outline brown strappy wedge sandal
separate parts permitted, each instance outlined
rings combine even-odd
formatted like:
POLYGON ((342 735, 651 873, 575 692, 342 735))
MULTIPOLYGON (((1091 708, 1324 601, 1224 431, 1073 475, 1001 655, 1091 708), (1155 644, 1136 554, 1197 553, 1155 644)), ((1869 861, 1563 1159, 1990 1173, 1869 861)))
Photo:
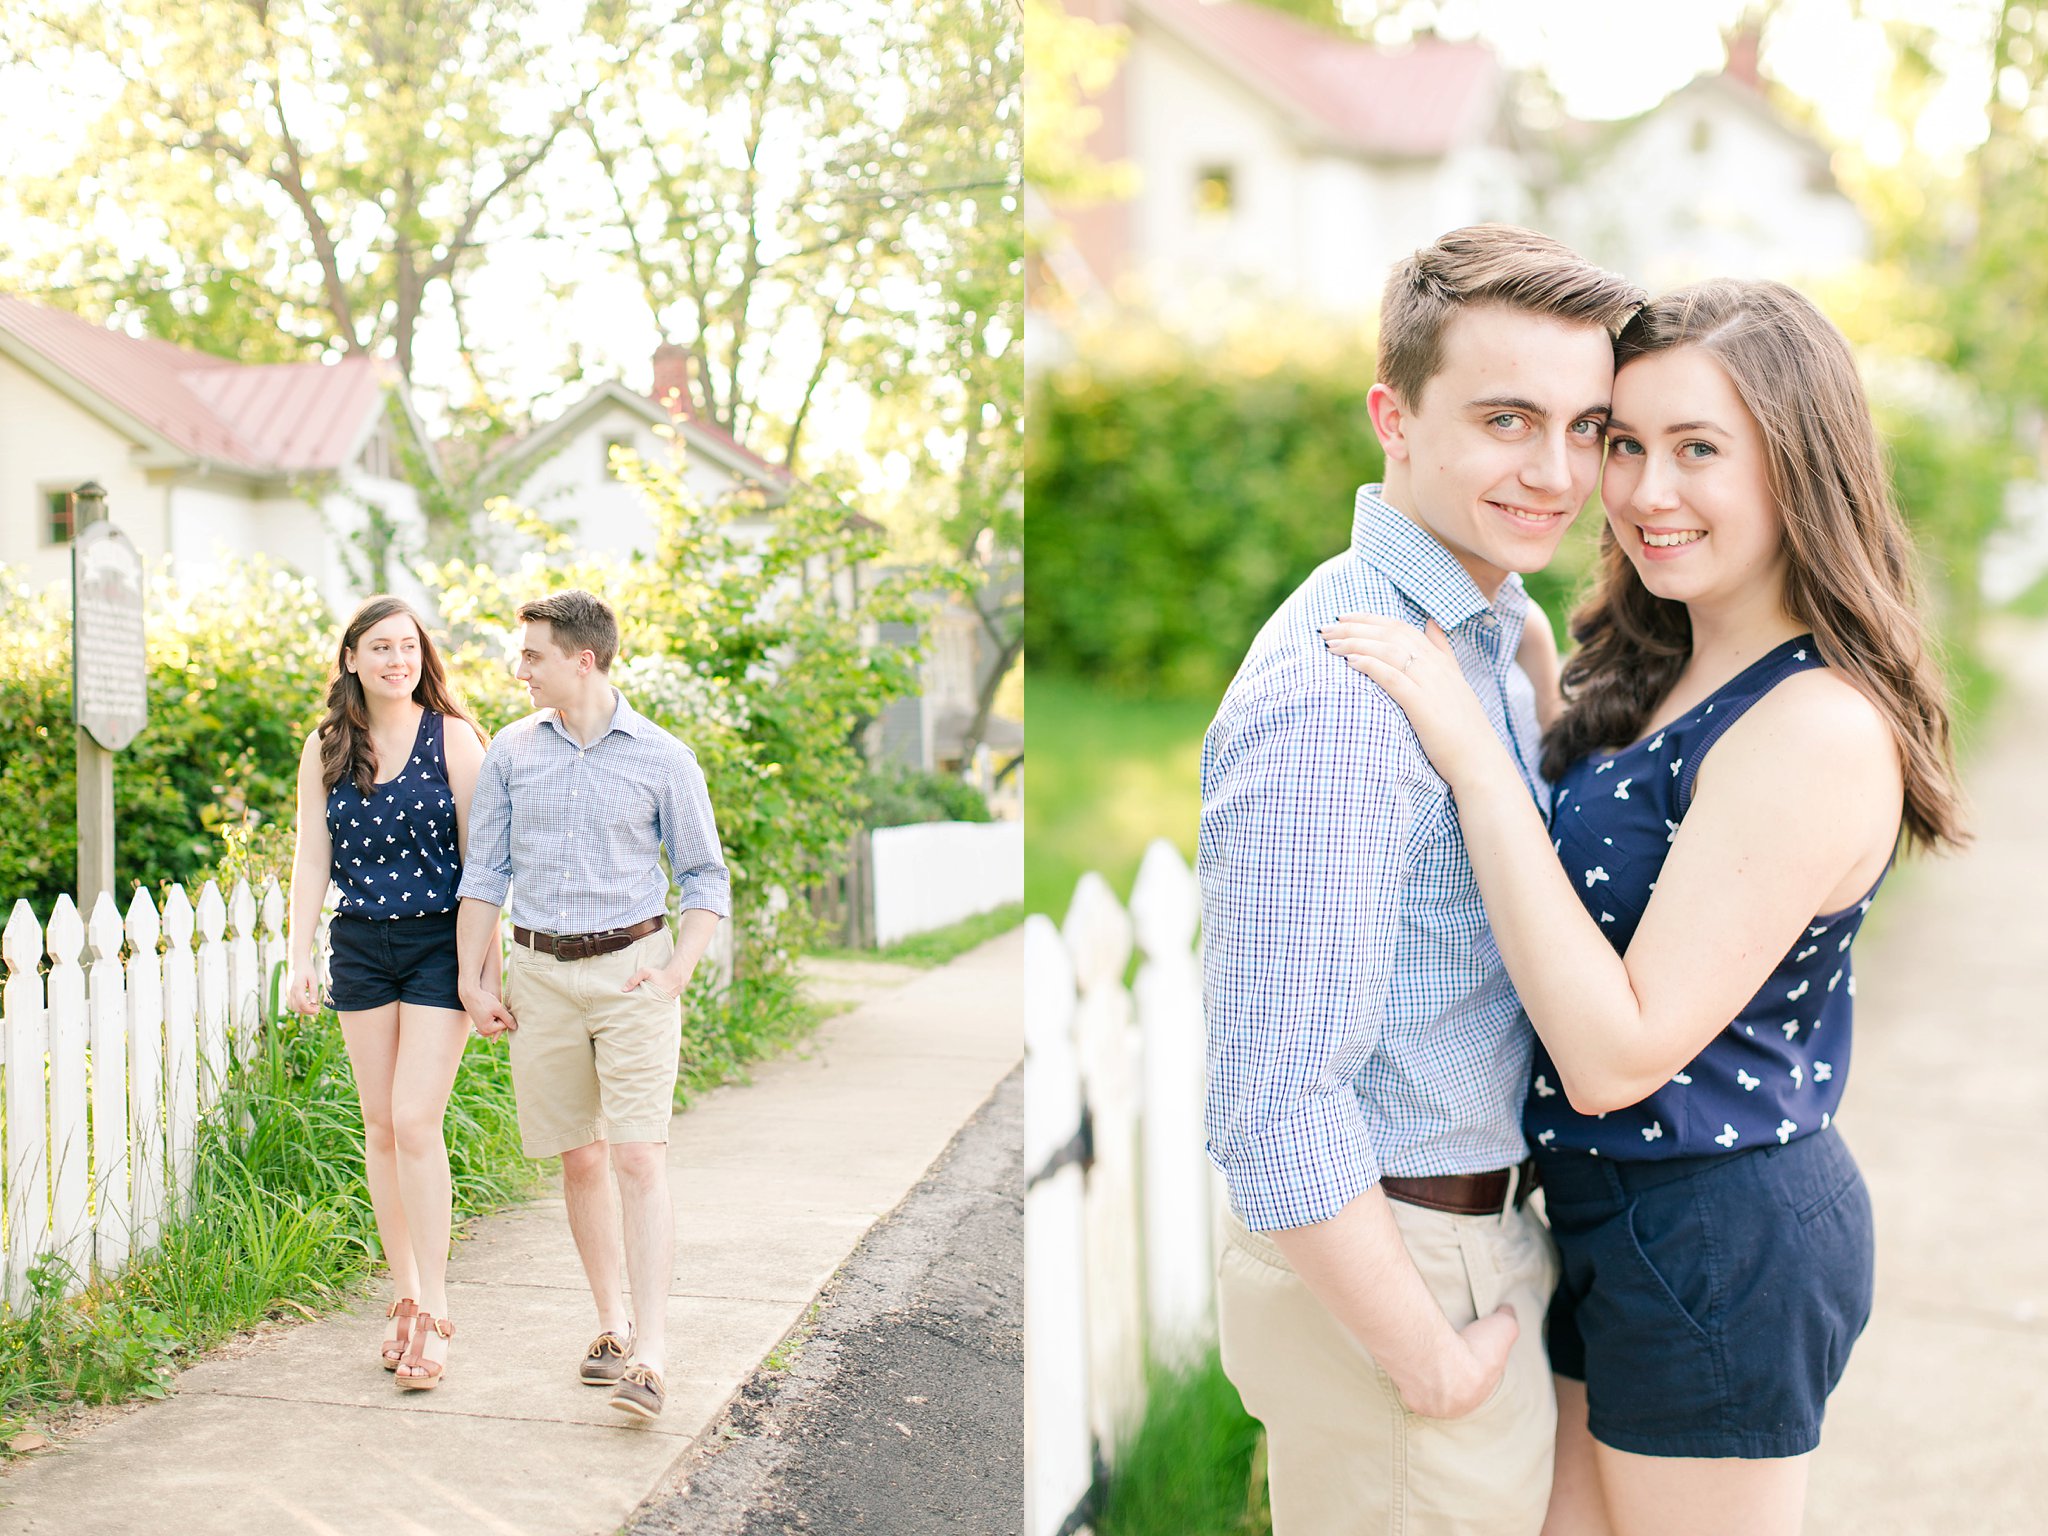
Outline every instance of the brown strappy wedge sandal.
POLYGON ((452 1339, 455 1329, 451 1319, 436 1319, 423 1309, 415 1314, 409 1347, 401 1364, 425 1372, 421 1375, 397 1375, 396 1380, 399 1387, 406 1390, 429 1390, 438 1386, 446 1376, 444 1363, 425 1359, 423 1353, 426 1337, 430 1331, 445 1340, 452 1339))
POLYGON ((394 1301, 387 1309, 387 1319, 398 1319, 402 1325, 397 1338, 387 1338, 382 1341, 380 1351, 382 1365, 385 1370, 394 1372, 401 1361, 410 1341, 411 1321, 417 1311, 417 1302, 407 1296, 394 1301))

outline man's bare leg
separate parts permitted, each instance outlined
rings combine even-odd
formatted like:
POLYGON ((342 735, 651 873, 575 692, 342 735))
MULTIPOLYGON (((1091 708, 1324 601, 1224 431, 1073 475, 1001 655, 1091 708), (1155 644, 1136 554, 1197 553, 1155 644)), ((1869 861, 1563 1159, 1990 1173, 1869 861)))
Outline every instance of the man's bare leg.
POLYGON ((621 1287, 621 1234, 619 1210, 613 1193, 608 1143, 602 1140, 562 1153, 564 1194, 571 1231, 597 1311, 599 1328, 626 1337, 628 1315, 621 1287))
POLYGON ((665 1143, 634 1142, 613 1144, 610 1155, 617 1174, 624 1225, 624 1247, 633 1300, 635 1343, 629 1360, 665 1372, 665 1320, 674 1262, 674 1217, 668 1187, 665 1143))

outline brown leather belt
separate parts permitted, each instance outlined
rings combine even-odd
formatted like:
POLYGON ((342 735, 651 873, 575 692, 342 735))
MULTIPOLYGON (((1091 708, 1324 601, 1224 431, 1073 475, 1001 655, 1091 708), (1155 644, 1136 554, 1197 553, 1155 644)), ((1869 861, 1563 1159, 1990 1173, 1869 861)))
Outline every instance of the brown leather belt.
POLYGON ((1500 1215, 1507 1203, 1511 1181, 1514 1188, 1514 1206, 1520 1209, 1536 1184, 1534 1158, 1524 1161, 1517 1169, 1507 1169, 1475 1174, 1404 1178, 1384 1175, 1379 1183, 1388 1198, 1436 1211, 1467 1215, 1500 1215))
POLYGON ((512 932, 515 942, 565 961, 582 959, 617 951, 626 947, 638 939, 659 931, 665 925, 662 917, 654 916, 628 927, 575 935, 548 935, 515 925, 512 932))

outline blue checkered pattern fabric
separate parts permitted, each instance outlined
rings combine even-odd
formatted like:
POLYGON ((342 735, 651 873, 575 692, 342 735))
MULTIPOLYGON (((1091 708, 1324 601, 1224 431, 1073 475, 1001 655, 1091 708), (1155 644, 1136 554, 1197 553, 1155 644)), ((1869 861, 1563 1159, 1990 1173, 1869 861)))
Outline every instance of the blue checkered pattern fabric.
POLYGON ((1381 1177, 1468 1173, 1508 1167, 1527 1155, 1520 1120, 1534 1040, 1492 939, 1446 783, 1432 770, 1404 714, 1379 687, 1326 650, 1318 629, 1339 614, 1367 612, 1438 623, 1545 814, 1533 693, 1514 659, 1530 603, 1513 574, 1490 605, 1447 549, 1365 486, 1357 494, 1351 550, 1317 569, 1261 629, 1205 737, 1199 861, 1208 1052, 1207 1146, 1249 1228, 1284 1229, 1326 1220, 1381 1177))
POLYGON ((605 734, 585 748, 570 737, 552 708, 525 717, 496 735, 482 765, 471 807, 467 858, 458 896, 504 906, 509 886, 512 922, 545 933, 575 935, 626 926, 665 912, 668 883, 657 858, 665 847, 684 910, 705 909, 730 917, 730 886, 702 773, 691 750, 636 712, 614 689, 615 711, 605 734))

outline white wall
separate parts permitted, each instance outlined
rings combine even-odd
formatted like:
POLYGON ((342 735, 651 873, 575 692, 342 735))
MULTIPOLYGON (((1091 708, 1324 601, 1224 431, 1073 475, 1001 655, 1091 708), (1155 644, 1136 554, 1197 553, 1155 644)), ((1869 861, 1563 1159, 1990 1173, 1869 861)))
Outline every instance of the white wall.
MULTIPOLYGON (((637 492, 609 471, 607 445, 616 439, 654 464, 671 464, 676 444, 658 436, 644 419, 616 404, 593 414, 584 424, 557 444, 513 494, 514 500, 550 521, 569 526, 580 546, 590 552, 623 555, 651 552, 655 541, 652 518, 637 492)), ((737 479, 706 453, 691 450, 685 458, 684 484, 709 503, 732 493, 737 479)))
POLYGON ((107 490, 109 519, 127 533, 153 571, 161 567, 167 544, 166 486, 135 463, 133 443, 11 360, 0 357, 0 561, 36 588, 70 579, 70 547, 47 542, 45 491, 95 480, 107 490))
POLYGON ((1867 229, 1852 204, 1825 181, 1821 156, 1728 94, 1739 88, 1707 82, 1683 92, 1645 119, 1591 170, 1585 182, 1558 200, 1557 233, 1596 260, 1638 279, 1653 295, 1708 277, 1763 277, 1798 283, 1835 274, 1863 259, 1868 247, 1867 229))
POLYGON ((1271 298, 1295 293, 1304 275, 1303 198, 1298 150, 1266 106, 1173 38, 1146 28, 1134 40, 1126 62, 1131 158, 1142 173, 1131 221, 1133 267, 1143 289, 1163 306, 1201 305, 1247 286, 1271 298), (1204 214, 1196 205, 1197 178, 1211 165, 1230 168, 1236 204, 1228 214, 1204 214))
POLYGON ((976 823, 940 822, 874 830, 872 834, 872 864, 876 944, 885 946, 901 938, 942 927, 1023 897, 1023 830, 1021 822, 976 823))

